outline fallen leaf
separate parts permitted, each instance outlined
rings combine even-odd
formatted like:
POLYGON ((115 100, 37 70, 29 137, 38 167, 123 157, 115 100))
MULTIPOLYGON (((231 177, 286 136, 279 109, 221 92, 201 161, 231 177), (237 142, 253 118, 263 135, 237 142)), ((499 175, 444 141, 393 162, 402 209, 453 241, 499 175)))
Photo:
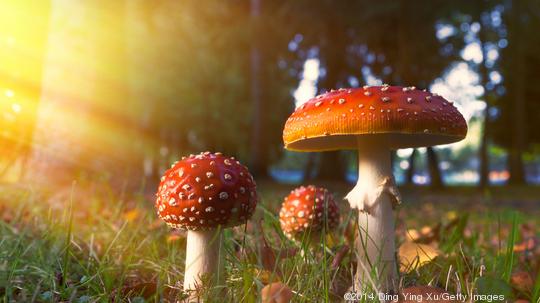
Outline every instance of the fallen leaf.
POLYGON ((534 251, 539 245, 539 239, 535 237, 529 237, 527 238, 526 238, 521 242, 514 245, 514 251, 517 252, 521 252, 534 251))
POLYGON ((416 303, 420 301, 418 298, 422 298, 422 302, 435 303, 442 303, 457 302, 457 301, 448 299, 448 292, 443 289, 435 287, 427 286, 412 286, 404 289, 400 292, 400 303, 416 303))
POLYGON ((261 263, 262 261, 263 268, 269 271, 273 271, 276 270, 279 276, 281 276, 281 275, 278 268, 276 268, 276 256, 274 251, 270 246, 265 236, 261 221, 259 221, 260 233, 261 237, 260 242, 261 263))
POLYGON ((331 268, 332 269, 334 270, 338 268, 341 263, 343 259, 348 253, 350 249, 348 245, 345 244, 343 247, 341 247, 334 257, 332 261, 331 268))
POLYGON ((270 284, 275 282, 279 282, 281 281, 280 277, 276 272, 272 272, 268 270, 254 268, 253 271, 253 275, 263 284, 270 284))
POLYGON ((137 219, 140 215, 140 210, 136 208, 133 209, 128 211, 123 214, 123 216, 124 220, 128 222, 132 222, 137 219))
POLYGON ((449 211, 446 213, 446 217, 449 221, 453 221, 457 219, 458 217, 458 215, 456 211, 449 211))
POLYGON ((265 286, 261 291, 261 299, 262 303, 287 303, 292 301, 293 294, 290 288, 286 285, 280 282, 276 282, 265 286))
POLYGON ((523 272, 517 272, 512 274, 511 279, 510 281, 512 286, 519 291, 526 292, 530 292, 532 289, 534 285, 533 279, 529 273, 525 272, 521 271, 523 272))
POLYGON ((410 242, 405 242, 400 246, 398 251, 400 262, 400 267, 401 271, 406 272, 410 272, 418 267, 430 262, 442 253, 435 247, 429 245, 421 244, 410 242))
POLYGON ((405 233, 405 237, 407 241, 413 242, 420 238, 420 233, 418 230, 411 228, 412 229, 407 229, 405 233))
POLYGON ((416 243, 429 244, 433 242, 438 240, 439 232, 441 228, 441 223, 439 223, 433 227, 427 226, 422 227, 419 231, 415 229, 410 229, 406 231, 406 235, 407 241, 411 241, 416 243))

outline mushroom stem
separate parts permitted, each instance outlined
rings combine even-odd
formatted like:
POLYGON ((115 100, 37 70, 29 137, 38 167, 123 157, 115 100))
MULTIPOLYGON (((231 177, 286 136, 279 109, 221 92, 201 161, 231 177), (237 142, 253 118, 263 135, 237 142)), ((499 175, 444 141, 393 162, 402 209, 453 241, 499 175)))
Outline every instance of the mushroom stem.
POLYGON ((189 230, 187 234, 186 255, 186 259, 184 281, 184 291, 193 291, 199 289, 203 286, 207 286, 206 283, 210 282, 212 286, 218 286, 222 284, 222 279, 224 272, 224 263, 222 259, 222 237, 223 239, 222 228, 218 228, 210 230, 203 230, 199 231, 189 230))
POLYGON ((382 292, 394 292, 397 276, 397 270, 395 260, 395 240, 394 207, 400 200, 398 193, 393 180, 389 145, 381 140, 359 141, 359 177, 356 186, 346 197, 352 208, 359 209, 358 224, 358 236, 356 240, 358 264, 355 281, 356 290, 362 292, 368 286, 382 292))

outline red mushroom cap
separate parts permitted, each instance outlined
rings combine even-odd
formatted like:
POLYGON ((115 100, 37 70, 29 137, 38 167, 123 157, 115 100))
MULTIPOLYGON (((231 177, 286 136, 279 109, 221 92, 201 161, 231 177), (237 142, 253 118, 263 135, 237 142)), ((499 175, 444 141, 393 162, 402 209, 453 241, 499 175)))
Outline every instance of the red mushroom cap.
POLYGON ((175 163, 170 169, 165 172, 158 189, 155 205, 158 216, 170 226, 174 228, 193 230, 203 230, 212 229, 218 226, 229 227, 236 226, 246 222, 254 212, 258 199, 255 181, 246 167, 232 157, 226 157, 219 153, 206 152, 196 155, 190 155, 175 163))
POLYGON ((294 190, 285 198, 280 211, 280 224, 284 234, 291 238, 308 230, 315 231, 320 231, 323 229, 325 220, 325 201, 326 203, 326 214, 328 229, 334 229, 339 223, 339 209, 332 196, 327 189, 322 188, 318 188, 312 185, 306 187, 302 186, 294 190))
POLYGON ((283 139, 286 149, 300 151, 318 151, 348 149, 358 149, 358 140, 377 137, 386 139, 392 149, 411 147, 419 147, 450 143, 458 141, 464 138, 467 132, 467 125, 464 118, 451 102, 436 94, 410 87, 392 86, 385 85, 381 86, 366 86, 362 88, 341 89, 320 95, 308 101, 302 105, 288 118, 283 131, 283 139))

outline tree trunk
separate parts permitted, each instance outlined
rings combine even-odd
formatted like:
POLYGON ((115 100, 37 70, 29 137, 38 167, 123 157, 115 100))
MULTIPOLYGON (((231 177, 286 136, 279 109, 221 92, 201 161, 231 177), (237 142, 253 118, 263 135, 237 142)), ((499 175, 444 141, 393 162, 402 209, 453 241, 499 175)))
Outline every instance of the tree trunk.
POLYGON ((511 11, 511 24, 510 31, 513 39, 511 41, 514 48, 514 54, 512 57, 514 61, 512 82, 513 86, 511 89, 514 102, 514 110, 512 144, 509 153, 509 158, 510 184, 525 184, 525 176, 522 156, 525 144, 526 132, 525 98, 524 93, 524 87, 525 81, 523 78, 524 72, 524 67, 522 45, 521 41, 522 37, 521 12, 521 1, 513 1, 511 11))
POLYGON ((489 144, 488 140, 489 136, 489 121, 490 103, 488 99, 488 70, 486 65, 487 51, 485 44, 486 40, 486 30, 485 25, 482 25, 479 36, 483 59, 480 65, 480 73, 481 83, 484 89, 484 96, 485 104, 483 125, 479 150, 479 161, 480 159, 479 175, 480 179, 479 186, 484 189, 489 186, 489 144))
MULTIPOLYGON (((337 89, 342 78, 342 74, 346 71, 347 65, 346 59, 347 57, 347 44, 345 31, 337 19, 331 23, 330 28, 334 29, 336 33, 332 42, 333 47, 326 47, 327 52, 322 55, 324 60, 326 71, 326 75, 319 86, 319 88, 326 90, 337 89)), ((340 156, 340 151, 330 151, 321 153, 321 159, 318 174, 318 178, 326 180, 341 181, 346 181, 346 166, 343 162, 340 156)))
POLYGON ((262 5, 261 0, 250 0, 251 7, 250 11, 253 25, 254 23, 252 42, 250 53, 250 71, 251 75, 250 92, 253 109, 253 126, 251 132, 251 157, 250 170, 255 177, 266 177, 268 174, 267 170, 268 154, 268 148, 264 134, 266 117, 264 116, 263 109, 264 101, 263 82, 262 78, 264 73, 262 64, 263 60, 263 52, 261 46, 261 40, 262 36, 259 18, 261 14, 262 5))
POLYGON ((442 176, 440 171, 439 162, 437 155, 433 147, 427 147, 427 154, 428 166, 431 182, 431 187, 437 189, 442 188, 444 185, 442 180, 442 176))
POLYGON ((405 184, 413 184, 413 179, 415 171, 415 160, 417 153, 417 149, 413 149, 413 150, 410 156, 409 157, 409 162, 408 160, 409 166, 406 172, 405 180, 405 184))
POLYGON ((346 170, 343 163, 340 152, 334 151, 330 152, 325 152, 321 153, 321 156, 317 179, 323 180, 338 181, 344 181, 346 176, 346 170))
POLYGON ((479 185, 483 190, 489 186, 489 128, 490 119, 489 115, 490 109, 490 103, 488 99, 488 89, 487 85, 489 81, 488 69, 486 64, 487 56, 487 50, 486 46, 487 36, 487 25, 482 20, 481 14, 485 12, 486 8, 485 1, 482 0, 479 13, 476 17, 481 24, 481 29, 479 33, 479 42, 482 53, 482 61, 479 65, 479 72, 481 80, 481 84, 484 89, 484 100, 486 105, 484 111, 484 118, 479 149, 479 157, 480 163, 479 172, 479 185))
MULTIPOLYGON (((94 181, 97 177, 110 181, 113 186, 122 185, 133 155, 137 149, 132 146, 135 141, 133 121, 128 114, 132 108, 127 99, 125 37, 124 1, 105 1, 91 2, 80 0, 53 0, 51 7, 51 18, 41 97, 33 142, 32 173, 26 177, 32 179, 35 183, 49 186, 70 184, 72 180, 85 179, 94 181)), ((142 162, 137 164, 142 170, 142 162)))

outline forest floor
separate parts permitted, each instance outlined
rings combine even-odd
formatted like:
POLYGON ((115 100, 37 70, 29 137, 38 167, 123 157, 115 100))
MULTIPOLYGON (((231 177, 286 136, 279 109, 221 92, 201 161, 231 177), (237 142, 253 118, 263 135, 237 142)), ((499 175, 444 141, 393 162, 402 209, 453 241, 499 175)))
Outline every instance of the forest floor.
MULTIPOLYGON (((185 232, 170 230, 158 219, 153 208, 153 197, 149 194, 115 194, 105 186, 71 187, 48 194, 22 186, 0 184, 0 296, 3 302, 102 302, 113 301, 146 302, 173 301, 183 296, 178 282, 183 280, 185 248, 185 232)), ((502 295, 508 303, 521 298, 527 302, 538 302, 540 295, 540 187, 495 187, 485 191, 466 187, 448 188, 436 191, 421 187, 402 188, 404 204, 397 211, 397 237, 401 290, 413 286, 430 286, 465 295, 502 295)), ((208 302, 259 302, 261 290, 267 284, 281 280, 293 293, 292 302, 340 302, 351 285, 351 269, 355 268, 355 255, 349 248, 354 247, 354 213, 349 210, 346 202, 341 203, 341 226, 329 236, 322 238, 319 244, 309 248, 303 243, 293 243, 283 236, 277 219, 280 203, 294 186, 260 182, 259 189, 261 200, 257 212, 247 225, 231 229, 225 233, 227 290, 226 295, 215 296, 215 289, 203 290, 208 302)), ((352 186, 344 184, 329 184, 338 202, 352 186)), ((377 302, 376 298, 364 297, 364 302, 377 302)))

